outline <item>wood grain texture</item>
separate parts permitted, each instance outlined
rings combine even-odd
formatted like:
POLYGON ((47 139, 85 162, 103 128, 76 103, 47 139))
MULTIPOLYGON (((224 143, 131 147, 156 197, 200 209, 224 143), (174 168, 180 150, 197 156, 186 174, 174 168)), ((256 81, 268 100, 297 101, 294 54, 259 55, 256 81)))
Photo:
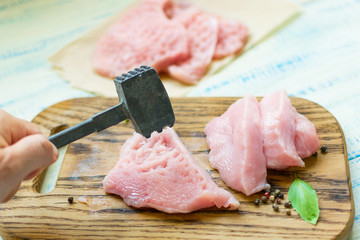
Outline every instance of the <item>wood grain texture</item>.
MULTIPOLYGON (((10 202, 0 205, 0 234, 5 239, 130 239, 251 239, 255 238, 278 239, 344 239, 349 234, 354 218, 354 208, 346 148, 343 133, 336 119, 324 108, 312 102, 297 98, 291 98, 293 104, 299 112, 308 117, 315 125, 320 138, 321 146, 328 146, 327 153, 305 159, 306 168, 292 168, 281 171, 268 171, 268 181, 272 186, 281 190, 287 200, 287 193, 296 173, 298 177, 312 185, 318 194, 320 211, 320 217, 316 226, 303 221, 293 209, 291 216, 286 216, 284 206, 280 206, 280 212, 274 212, 270 203, 262 204, 258 207, 253 204, 254 199, 260 197, 261 193, 248 197, 236 191, 230 189, 220 180, 218 172, 210 167, 208 160, 208 149, 205 138, 204 127, 211 119, 222 114, 237 98, 174 98, 172 101, 176 117, 175 129, 183 142, 199 163, 207 171, 218 185, 230 191, 241 203, 239 211, 229 211, 225 209, 210 208, 187 214, 167 214, 151 209, 137 209, 129 207, 117 196, 105 194, 102 188, 102 180, 117 161, 121 145, 133 132, 131 125, 124 122, 98 133, 92 134, 69 145, 55 190, 47 194, 39 194, 34 190, 37 179, 25 182, 18 193, 10 202), (68 197, 74 197, 74 204, 68 204, 68 197), (88 204, 79 203, 79 199, 87 200, 88 204)), ((64 124, 73 125, 117 103, 117 98, 91 98, 73 99, 56 104, 44 110, 32 121, 48 136, 52 128, 64 124)))

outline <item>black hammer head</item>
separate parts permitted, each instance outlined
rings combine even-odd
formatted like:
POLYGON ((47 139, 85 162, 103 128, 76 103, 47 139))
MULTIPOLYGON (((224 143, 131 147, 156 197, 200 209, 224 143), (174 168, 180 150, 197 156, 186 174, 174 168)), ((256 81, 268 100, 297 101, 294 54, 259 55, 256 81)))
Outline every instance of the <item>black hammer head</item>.
POLYGON ((114 79, 116 89, 120 102, 125 105, 126 113, 134 128, 137 132, 148 138, 153 131, 161 132, 163 128, 167 126, 172 127, 175 121, 175 118, 171 103, 163 84, 154 68, 146 66, 142 66, 114 79))

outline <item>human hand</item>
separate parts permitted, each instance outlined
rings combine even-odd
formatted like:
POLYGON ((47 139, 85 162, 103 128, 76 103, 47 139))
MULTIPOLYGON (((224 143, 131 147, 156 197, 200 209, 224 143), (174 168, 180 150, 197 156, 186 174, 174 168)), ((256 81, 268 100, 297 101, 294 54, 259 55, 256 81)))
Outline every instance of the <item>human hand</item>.
POLYGON ((50 165, 56 161, 58 157, 58 151, 54 145, 30 122, 17 118, 0 109, 0 202, 7 202, 18 190, 22 181, 24 180, 28 180, 34 177, 44 168, 50 165))

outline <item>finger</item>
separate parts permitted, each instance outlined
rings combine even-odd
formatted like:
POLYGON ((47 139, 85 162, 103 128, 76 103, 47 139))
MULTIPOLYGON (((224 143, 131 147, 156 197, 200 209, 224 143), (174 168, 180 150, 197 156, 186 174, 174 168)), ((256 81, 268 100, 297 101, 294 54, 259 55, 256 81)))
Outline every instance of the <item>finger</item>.
POLYGON ((23 180, 29 180, 33 178, 39 174, 43 169, 39 169, 35 170, 26 176, 23 180))
POLYGON ((43 135, 39 134, 35 134, 26 137, 18 141, 18 142, 7 148, 11 161, 18 174, 20 174, 22 180, 34 171, 38 169, 44 168, 50 165, 57 160, 58 156, 58 151, 54 145, 47 139, 43 135))
POLYGON ((8 194, 6 198, 1 201, 1 203, 5 203, 9 201, 16 193, 19 189, 21 185, 21 183, 20 183, 9 193, 11 194, 8 194))
POLYGON ((34 134, 40 133, 40 130, 33 124, 25 120, 17 118, 0 109, 0 121, 2 126, 0 129, 0 147, 5 147, 11 145, 19 140, 24 137, 29 135, 34 134))
POLYGON ((21 184, 22 180, 38 169, 44 168, 55 162, 58 157, 58 152, 55 146, 41 134, 35 134, 26 137, 20 140, 16 143, 6 148, 0 149, 0 157, 2 160, 0 166, 0 202, 7 198, 7 196, 11 196, 15 194, 18 185, 21 184))
POLYGON ((27 136, 34 134, 41 134, 41 131, 33 124, 32 123, 22 119, 16 118, 14 117, 12 124, 13 125, 11 131, 11 142, 9 143, 10 145, 15 143, 21 139, 27 136))

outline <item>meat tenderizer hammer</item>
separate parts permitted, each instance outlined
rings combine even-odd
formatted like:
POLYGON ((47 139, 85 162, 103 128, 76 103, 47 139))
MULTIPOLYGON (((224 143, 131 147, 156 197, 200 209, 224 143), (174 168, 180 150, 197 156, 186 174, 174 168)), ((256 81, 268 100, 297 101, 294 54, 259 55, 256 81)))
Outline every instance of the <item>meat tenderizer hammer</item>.
POLYGON ((137 132, 148 138, 153 131, 161 132, 163 128, 167 126, 172 127, 175 121, 175 117, 171 103, 167 93, 156 71, 152 67, 142 66, 127 73, 115 78, 114 81, 119 100, 119 104, 95 115, 91 117, 87 120, 72 127, 68 128, 49 137, 49 140, 58 148, 84 137, 94 132, 98 132, 117 124, 127 119, 129 119, 136 132, 137 132))

